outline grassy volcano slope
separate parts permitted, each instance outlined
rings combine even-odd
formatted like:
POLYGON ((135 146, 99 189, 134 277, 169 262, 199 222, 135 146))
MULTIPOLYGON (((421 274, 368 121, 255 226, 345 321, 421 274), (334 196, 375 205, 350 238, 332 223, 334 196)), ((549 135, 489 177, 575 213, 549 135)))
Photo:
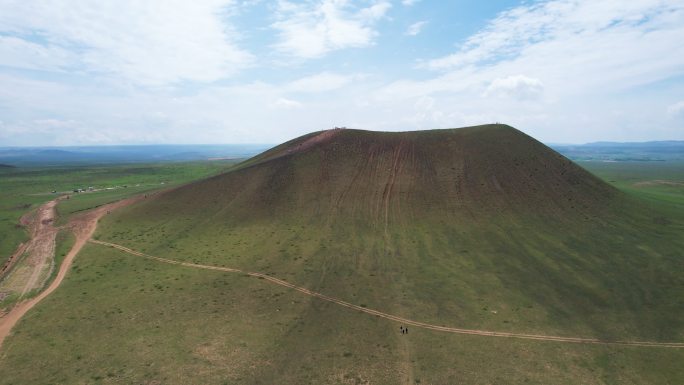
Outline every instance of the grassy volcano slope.
POLYGON ((271 216, 326 217, 333 219, 340 214, 366 222, 385 224, 433 218, 462 222, 478 221, 478 214, 498 214, 516 217, 533 213, 555 218, 570 215, 575 216, 591 212, 611 201, 616 194, 612 188, 540 143, 503 124, 461 129, 398 133, 381 133, 352 130, 332 130, 307 135, 279 146, 245 163, 241 169, 176 191, 165 199, 170 203, 187 202, 189 211, 222 209, 233 218, 238 215, 240 220, 253 220, 271 216))
POLYGON ((579 333, 605 337, 634 336, 659 339, 681 334, 681 301, 677 294, 683 281, 671 272, 682 271, 680 221, 657 221, 658 216, 533 139, 505 125, 494 125, 461 129, 400 133, 379 133, 351 130, 331 131, 305 136, 265 153, 240 170, 180 188, 123 216, 105 238, 153 253, 270 272, 351 301, 376 292, 379 306, 400 306, 397 310, 429 320, 471 327, 518 329, 534 332, 579 333), (496 309, 530 309, 525 322, 516 326, 485 315, 496 309), (389 286, 377 287, 386 280, 389 286))
POLYGON ((453 384, 680 384, 684 378, 684 350, 565 344, 445 334, 411 328, 409 335, 401 335, 396 324, 324 303, 258 280, 236 275, 171 266, 129 256, 112 249, 87 244, 63 286, 30 312, 3 346, 0 356, 0 384, 115 384, 119 383, 152 384, 453 384))
MULTIPOLYGON (((684 213, 668 205, 650 206, 625 196, 534 140, 509 127, 498 125, 449 130, 401 133, 375 133, 352 130, 318 132, 283 144, 243 164, 240 169, 183 187, 104 218, 97 237, 154 255, 263 272, 356 304, 421 321, 465 328, 635 340, 682 340, 683 241, 684 213)), ((62 295, 58 292, 44 303, 45 312, 28 319, 15 338, 8 339, 4 366, 31 373, 24 363, 38 352, 49 378, 88 381, 89 375, 102 376, 102 366, 112 360, 129 371, 111 377, 181 384, 191 372, 196 383, 216 383, 223 373, 238 383, 395 383, 402 381, 429 383, 605 383, 680 383, 684 377, 681 351, 587 346, 446 335, 413 329, 409 338, 398 334, 398 325, 292 293, 259 280, 162 266, 92 245, 83 257, 84 273, 69 277, 62 295), (75 318, 87 335, 65 327, 62 344, 44 337, 75 318), (65 346, 76 339, 86 361, 60 355, 59 346, 65 346), (63 319, 40 323, 41 319, 68 308, 63 319), (95 349, 101 343, 112 347, 102 359, 95 349), (145 361, 131 352, 144 352, 145 361)))

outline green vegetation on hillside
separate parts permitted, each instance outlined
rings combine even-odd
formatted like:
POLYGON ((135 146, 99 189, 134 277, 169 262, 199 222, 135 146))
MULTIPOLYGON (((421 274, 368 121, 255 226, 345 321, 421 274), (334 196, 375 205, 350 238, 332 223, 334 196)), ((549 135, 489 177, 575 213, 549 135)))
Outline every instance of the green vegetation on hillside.
MULTIPOLYGON (((351 303, 419 321, 462 328, 636 341, 684 341, 684 259, 684 207, 677 198, 666 199, 658 193, 637 193, 625 183, 629 176, 612 179, 613 187, 522 133, 501 124, 463 129, 402 133, 374 133, 352 130, 311 134, 270 150, 227 173, 173 190, 103 218, 96 237, 165 258, 265 273, 351 303)), ((165 265, 98 245, 87 246, 61 288, 30 312, 3 348, 0 383, 294 383, 437 383, 680 383, 684 381, 684 349, 601 346, 456 335, 412 328, 407 336, 399 333, 399 324, 318 300, 244 275, 165 265)))
POLYGON ((344 384, 367 383, 392 385, 405 382, 411 376, 414 384, 492 383, 573 384, 581 383, 634 384, 677 384, 684 376, 684 350, 566 344, 447 334, 411 328, 408 335, 401 335, 397 324, 322 302, 259 280, 238 275, 159 264, 95 245, 87 245, 62 287, 26 316, 0 353, 0 384, 80 383, 201 384, 344 384))
POLYGON ((49 278, 45 283, 44 287, 48 287, 55 278, 64 259, 73 246, 76 239, 75 236, 71 230, 67 228, 63 228, 58 231, 55 241, 54 268, 49 278))

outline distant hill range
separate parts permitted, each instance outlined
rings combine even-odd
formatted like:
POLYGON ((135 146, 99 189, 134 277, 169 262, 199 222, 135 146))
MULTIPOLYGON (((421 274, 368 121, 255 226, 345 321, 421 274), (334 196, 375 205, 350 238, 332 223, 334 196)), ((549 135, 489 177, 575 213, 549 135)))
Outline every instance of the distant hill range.
POLYGON ((69 165, 88 164, 129 163, 172 161, 187 161, 217 159, 237 159, 250 157, 266 149, 270 145, 254 144, 228 144, 224 145, 133 145, 99 146, 59 147, 12 147, 0 148, 0 163, 5 165, 30 166, 69 165))
MULTIPOLYGON (((271 147, 269 144, 222 144, 220 145, 132 145, 53 147, 0 147, 0 169, 15 166, 40 166, 127 163, 158 162, 190 161, 224 159, 247 159, 271 147)), ((580 161, 659 161, 684 160, 684 141, 659 141, 655 142, 633 142, 629 143, 611 142, 599 142, 584 144, 550 144, 549 146, 563 155, 573 160, 580 161)))
POLYGON ((680 160, 684 161, 684 141, 653 141, 651 142, 597 142, 579 145, 555 144, 549 146, 571 159, 576 160, 623 161, 665 161, 680 160))

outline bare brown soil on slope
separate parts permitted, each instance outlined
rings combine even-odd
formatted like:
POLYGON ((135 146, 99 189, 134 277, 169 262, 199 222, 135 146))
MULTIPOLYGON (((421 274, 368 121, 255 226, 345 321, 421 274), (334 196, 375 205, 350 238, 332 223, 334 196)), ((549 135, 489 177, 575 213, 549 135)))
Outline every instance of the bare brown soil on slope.
POLYGON ((5 277, 21 258, 25 254, 27 254, 27 273, 31 278, 28 280, 23 280, 24 287, 21 291, 25 293, 34 288, 44 264, 49 261, 49 256, 54 253, 54 245, 56 230, 52 225, 55 219, 55 207, 59 199, 55 199, 44 204, 35 210, 23 216, 20 220, 21 225, 27 228, 30 235, 30 240, 19 245, 16 250, 3 266, 0 270, 0 277, 5 277))
POLYGON ((618 194, 616 190, 561 155, 521 132, 505 125, 492 125, 458 129, 386 133, 346 129, 318 132, 287 142, 243 163, 237 170, 186 186, 166 195, 162 202, 170 205, 160 210, 172 209, 188 215, 220 214, 224 212, 237 221, 249 221, 286 215, 309 218, 334 217, 341 213, 345 218, 374 223, 380 228, 427 218, 463 223, 482 221, 493 214, 517 218, 528 215, 543 216, 555 220, 588 218, 606 207, 618 194))

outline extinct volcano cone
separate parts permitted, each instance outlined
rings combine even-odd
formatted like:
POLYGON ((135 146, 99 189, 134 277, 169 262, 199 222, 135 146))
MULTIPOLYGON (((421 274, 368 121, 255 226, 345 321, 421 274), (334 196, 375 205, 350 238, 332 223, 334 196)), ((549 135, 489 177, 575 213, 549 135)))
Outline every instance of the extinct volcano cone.
POLYGON ((557 220, 569 216, 574 217, 596 211, 617 195, 612 188, 559 154, 523 133, 506 125, 489 125, 470 128, 393 133, 340 129, 317 132, 289 141, 246 162, 241 169, 173 192, 166 198, 191 201, 193 208, 204 207, 223 211, 244 220, 295 215, 300 218, 323 219, 334 222, 338 216, 385 226, 392 223, 435 218, 463 223, 530 215, 543 216, 557 220))
POLYGON ((511 127, 499 124, 455 129, 389 133, 345 129, 316 132, 285 143, 247 161, 226 173, 173 190, 117 214, 104 240, 175 258, 265 272, 334 296, 429 321, 461 327, 619 338, 671 339, 681 333, 680 308, 676 293, 683 278, 673 275, 683 264, 676 254, 678 243, 653 241, 681 230, 679 222, 655 226, 657 213, 615 189, 541 143, 511 127))

